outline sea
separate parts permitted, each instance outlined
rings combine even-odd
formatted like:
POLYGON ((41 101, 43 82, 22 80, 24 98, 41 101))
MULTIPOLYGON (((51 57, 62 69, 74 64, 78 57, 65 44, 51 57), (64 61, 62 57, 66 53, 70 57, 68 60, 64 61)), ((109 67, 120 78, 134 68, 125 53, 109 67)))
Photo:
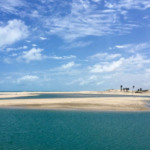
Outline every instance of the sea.
POLYGON ((0 108, 0 150, 150 150, 150 112, 115 112, 109 111, 105 112, 101 112, 75 111, 44 110, 20 109, 15 109, 11 108, 7 109, 0 108))

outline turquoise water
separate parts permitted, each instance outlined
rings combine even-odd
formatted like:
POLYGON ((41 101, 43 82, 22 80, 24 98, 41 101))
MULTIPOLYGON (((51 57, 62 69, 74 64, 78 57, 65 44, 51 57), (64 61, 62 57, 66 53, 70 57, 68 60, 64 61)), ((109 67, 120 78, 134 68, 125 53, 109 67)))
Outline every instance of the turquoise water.
POLYGON ((55 111, 41 110, 9 109, 0 109, 0 150, 150 150, 150 112, 131 112, 90 112, 68 111, 55 111))
POLYGON ((30 96, 15 97, 5 98, 0 98, 1 99, 37 99, 52 98, 83 98, 98 97, 149 97, 150 99, 150 96, 143 96, 127 95, 119 95, 103 94, 76 94, 72 93, 74 94, 41 94, 30 96))

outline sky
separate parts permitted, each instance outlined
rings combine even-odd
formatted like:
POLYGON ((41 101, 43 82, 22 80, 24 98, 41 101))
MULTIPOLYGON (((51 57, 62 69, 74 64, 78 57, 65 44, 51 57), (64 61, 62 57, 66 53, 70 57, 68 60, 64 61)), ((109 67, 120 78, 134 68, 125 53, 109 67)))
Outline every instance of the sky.
POLYGON ((120 89, 120 84, 131 89, 134 84, 135 89, 141 88, 146 89, 150 89, 150 0, 0 0, 0 91, 95 91, 111 89, 120 89))

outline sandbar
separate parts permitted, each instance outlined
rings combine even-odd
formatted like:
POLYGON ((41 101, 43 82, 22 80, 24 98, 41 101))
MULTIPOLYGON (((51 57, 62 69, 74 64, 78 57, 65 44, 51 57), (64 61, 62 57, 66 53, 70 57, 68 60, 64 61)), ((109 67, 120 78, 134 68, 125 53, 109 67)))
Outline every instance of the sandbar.
MULTIPOLYGON (((80 98, 53 98, 37 99, 39 98, 34 99, 30 98, 31 99, 23 99, 19 98, 15 99, 2 99, 5 98, 18 97, 25 96, 29 96, 41 94, 46 93, 67 93, 71 94, 69 93, 96 94, 100 94, 100 93, 96 92, 1 92, 0 95, 1 100, 0 101, 0 108, 19 108, 38 109, 46 109, 65 110, 82 110, 101 111, 150 111, 150 106, 149 108, 150 101, 150 97, 138 97, 140 93, 136 94, 131 92, 132 93, 127 93, 127 94, 132 96, 126 97, 100 97, 80 98), (136 95, 138 96, 134 97, 132 95, 136 95)), ((113 93, 111 92, 101 92, 101 94, 111 94, 113 93)), ((126 94, 126 93, 120 93, 119 94, 124 95, 126 94)), ((115 92, 112 94, 118 94, 118 93, 115 92)), ((146 93, 145 95, 149 95, 149 92, 148 94, 146 93)))

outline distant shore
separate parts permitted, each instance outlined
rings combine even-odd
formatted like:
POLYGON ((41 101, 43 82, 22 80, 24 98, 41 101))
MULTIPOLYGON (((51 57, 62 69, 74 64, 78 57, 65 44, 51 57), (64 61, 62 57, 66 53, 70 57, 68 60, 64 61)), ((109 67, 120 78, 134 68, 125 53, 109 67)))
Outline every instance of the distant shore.
POLYGON ((103 91, 105 92, 97 91, 93 91, 69 92, 0 92, 0 99, 1 97, 0 104, 0 108, 19 108, 40 109, 50 109, 69 110, 77 110, 106 111, 150 111, 150 97, 137 97, 139 96, 150 96, 150 92, 139 93, 135 93, 131 91, 129 92, 121 92, 118 90, 110 90, 108 91, 103 91), (68 94, 99 94, 120 95, 128 95, 128 97, 100 97, 80 98, 56 98, 50 99, 52 98, 32 99, 33 98, 27 99, 22 99, 18 97, 27 96, 35 96, 41 94, 61 94, 59 93, 68 94), (10 98, 14 98, 17 97, 17 99, 8 99, 10 98), (136 97, 132 97, 134 94, 136 97))

